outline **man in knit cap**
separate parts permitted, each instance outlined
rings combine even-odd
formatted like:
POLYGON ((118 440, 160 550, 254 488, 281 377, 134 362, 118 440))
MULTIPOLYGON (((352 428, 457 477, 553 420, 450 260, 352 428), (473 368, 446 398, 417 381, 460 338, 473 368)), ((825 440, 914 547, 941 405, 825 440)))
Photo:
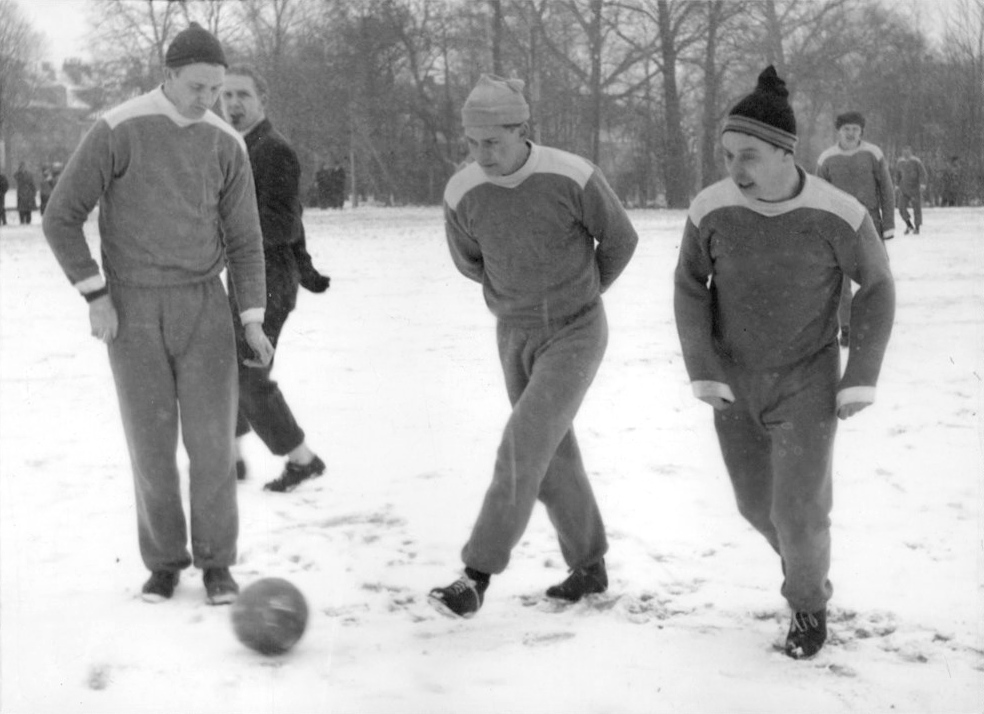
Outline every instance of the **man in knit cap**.
POLYGON ((569 578, 545 591, 548 597, 574 602, 588 594, 604 592, 608 584, 604 558, 608 547, 604 527, 582 460, 571 424, 600 365, 607 342, 607 326, 601 295, 618 277, 634 253, 638 238, 619 200, 596 166, 578 156, 534 144, 530 139, 529 110, 520 80, 483 75, 463 105, 462 121, 473 160, 450 179, 444 194, 447 238, 453 262, 461 273, 482 285, 486 303, 497 319, 498 349, 512 411, 500 444, 490 485, 470 537, 463 549, 464 575, 449 586, 431 590, 430 600, 439 611, 453 616, 470 617, 480 609, 492 575, 503 572, 526 527, 537 499, 543 502, 558 534, 561 551, 570 571, 569 578))
POLYGON ((263 249, 253 180, 245 144, 236 131, 211 111, 222 86, 227 62, 218 40, 194 23, 176 36, 166 52, 163 86, 108 111, 89 131, 68 163, 52 195, 42 223, 47 239, 66 276, 88 303, 91 335, 107 345, 134 474, 140 553, 151 574, 141 590, 144 601, 157 602, 171 598, 181 570, 193 564, 203 571, 207 603, 222 604, 234 601, 239 589, 228 568, 236 561, 238 522, 233 446, 236 411, 237 358, 232 320, 220 273, 228 266, 253 364, 269 365, 274 349, 262 330, 266 298, 263 249), (175 451, 179 429, 189 458, 190 508, 190 554, 175 451), (88 249, 82 226, 95 205, 99 204, 102 271, 88 249))
MULTIPOLYGON (((886 241, 894 237, 895 191, 888 162, 880 148, 864 140, 865 117, 858 111, 850 111, 837 116, 835 122, 838 138, 837 143, 823 152, 818 159, 817 175, 858 199, 869 211, 877 233, 886 241)), ((841 327, 841 345, 845 347, 849 344, 852 292, 850 279, 844 279, 839 309, 839 319, 841 327)))
POLYGON ((795 163, 796 125, 785 85, 771 66, 760 74, 757 88, 734 106, 724 124, 722 143, 729 177, 703 190, 690 205, 675 276, 675 313, 685 364, 695 396, 713 406, 715 427, 740 512, 779 554, 785 578, 781 591, 793 612, 783 651, 792 658, 812 657, 826 641, 826 605, 833 591, 829 579, 832 454, 837 418, 846 419, 870 405, 894 318, 894 286, 885 249, 868 211, 855 198, 806 173, 795 163), (848 277, 860 285, 852 307, 853 330, 847 367, 841 377, 837 310, 842 281, 848 277))

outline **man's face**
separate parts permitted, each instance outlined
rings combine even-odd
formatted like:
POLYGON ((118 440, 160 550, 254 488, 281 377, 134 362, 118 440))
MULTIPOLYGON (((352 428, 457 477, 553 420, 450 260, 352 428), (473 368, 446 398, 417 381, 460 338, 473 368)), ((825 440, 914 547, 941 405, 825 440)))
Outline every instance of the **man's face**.
POLYGON ((164 90, 166 95, 175 106, 180 115, 188 119, 201 119, 217 100, 224 80, 225 70, 224 66, 201 63, 196 63, 174 69, 165 67, 165 77, 164 90))
POLYGON ((790 182, 795 180, 796 171, 792 156, 776 146, 750 135, 733 131, 723 133, 722 144, 724 151, 726 168, 731 178, 745 196, 749 198, 771 201, 783 200, 788 197, 790 182))
POLYGON ((838 140, 841 147, 845 149, 849 149, 856 148, 860 144, 862 133, 862 127, 857 124, 843 124, 838 131, 838 140))
POLYGON ((471 157, 477 162, 487 176, 504 176, 514 173, 523 165, 527 157, 526 124, 513 127, 496 126, 490 127, 469 127, 465 129, 465 135, 471 157))
POLYGON ((265 117, 265 98, 260 97, 252 77, 246 75, 232 74, 227 74, 221 92, 223 109, 226 118, 239 132, 246 132, 265 117))

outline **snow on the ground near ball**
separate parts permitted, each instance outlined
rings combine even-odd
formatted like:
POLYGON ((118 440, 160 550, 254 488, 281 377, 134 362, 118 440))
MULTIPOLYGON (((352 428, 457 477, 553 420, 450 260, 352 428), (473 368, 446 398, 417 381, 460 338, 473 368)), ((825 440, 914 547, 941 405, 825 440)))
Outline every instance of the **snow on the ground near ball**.
MULTIPOLYGON (((298 646, 282 657, 262 657, 236 642, 227 608, 205 606, 200 570, 186 570, 173 600, 153 606, 138 599, 145 572, 137 552, 132 482, 105 349, 88 336, 86 307, 61 274, 37 226, 2 228, 0 247, 0 710, 17 714, 181 712, 299 713, 486 712, 978 712, 984 707, 984 620, 982 616, 981 410, 984 369, 984 209, 927 209, 922 236, 900 236, 888 244, 898 290, 898 318, 874 406, 840 426, 836 450, 830 642, 814 660, 793 663, 777 650, 788 624, 777 558, 736 512, 707 408, 689 395, 672 316, 672 277, 685 213, 633 211, 641 242, 633 262, 605 299, 612 333, 606 360, 575 425, 610 535, 609 592, 565 608, 543 601, 542 591, 567 575, 550 524, 539 508, 506 573, 493 579, 483 608, 472 621, 449 621, 426 605, 427 590, 457 577, 460 552, 483 496, 508 408, 494 346, 494 326, 477 285, 455 273, 446 249, 440 209, 362 209, 305 212, 309 249, 333 282, 326 295, 302 294, 281 340, 274 374, 328 472, 287 495, 260 490, 283 466, 252 436, 244 443, 251 479, 240 485, 241 538, 234 574, 242 586, 264 577, 285 577, 300 588, 311 607, 308 628, 298 646)), ((95 221, 86 226, 95 249, 95 221)))

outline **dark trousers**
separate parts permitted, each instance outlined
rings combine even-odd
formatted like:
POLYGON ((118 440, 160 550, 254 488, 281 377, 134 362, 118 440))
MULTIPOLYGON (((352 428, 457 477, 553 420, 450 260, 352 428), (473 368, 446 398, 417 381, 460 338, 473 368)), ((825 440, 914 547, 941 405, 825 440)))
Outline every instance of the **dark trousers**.
MULTIPOLYGON (((239 405, 235 436, 240 437, 253 430, 273 454, 280 456, 287 454, 305 441, 305 434, 299 426, 276 381, 271 379, 273 360, 267 367, 251 367, 244 364, 244 360, 253 356, 251 349, 246 341, 232 287, 230 287, 230 303, 232 308, 239 361, 239 405)), ((268 299, 263 326, 264 332, 276 348, 283 327, 296 302, 298 287, 296 277, 285 281, 279 280, 267 270, 268 299)))
POLYGON ((601 302, 565 324, 522 329, 498 323, 498 346, 508 394, 513 409, 498 450, 492 481, 469 540, 461 552, 464 565, 489 574, 501 573, 507 566, 512 549, 518 543, 527 526, 537 499, 543 502, 558 535, 562 555, 570 568, 590 565, 605 556, 608 546, 602 519, 573 433, 573 420, 600 365, 607 345, 608 326, 601 302))
POLYGON ((227 567, 235 563, 238 532, 237 491, 233 460, 233 431, 235 416, 235 348, 226 295, 218 277, 203 283, 165 288, 138 288, 112 284, 111 296, 119 316, 119 333, 108 349, 133 469, 140 553, 149 570, 179 570, 193 563, 200 568, 227 567), (191 555, 188 551, 188 532, 183 508, 176 454, 179 432, 189 457, 191 555))
POLYGON ((32 219, 32 210, 18 210, 20 224, 30 224, 32 219))

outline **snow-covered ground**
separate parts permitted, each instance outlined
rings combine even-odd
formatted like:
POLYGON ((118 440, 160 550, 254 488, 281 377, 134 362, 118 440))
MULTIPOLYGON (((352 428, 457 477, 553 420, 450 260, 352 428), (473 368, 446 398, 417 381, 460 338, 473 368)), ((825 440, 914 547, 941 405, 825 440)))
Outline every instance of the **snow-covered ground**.
POLYGON ((788 624, 777 557, 737 514, 706 406, 690 397, 672 318, 672 275, 684 213, 633 211, 641 242, 632 264, 605 298, 611 326, 610 351, 575 425, 610 534, 610 591, 573 606, 555 609, 537 596, 566 575, 551 527, 539 508, 506 573, 494 579, 482 611, 469 622, 445 619, 425 604, 428 589, 456 578, 460 552, 486 488, 508 406, 495 354, 493 324, 477 286, 456 273, 447 254, 439 209, 359 209, 305 214, 311 251, 334 280, 326 295, 303 294, 281 340, 275 374, 314 447, 328 463, 328 475, 285 496, 260 489, 282 466, 253 436, 245 444, 252 478, 240 486, 241 540, 235 574, 242 585, 264 576, 284 576, 303 589, 312 612, 307 633, 292 653, 268 659, 244 648, 233 636, 228 608, 206 607, 199 571, 188 570, 171 602, 150 606, 138 598, 145 572, 137 551, 131 476, 105 350, 88 335, 86 307, 61 274, 37 226, 0 228, 0 646, 3 712, 11 714, 282 713, 410 714, 783 712, 981 712, 984 708, 984 598, 981 417, 984 400, 984 209, 927 210, 923 236, 900 236, 888 245, 897 280, 898 315, 875 406, 842 425, 837 444, 831 640, 814 660, 795 663, 776 651, 788 624))

